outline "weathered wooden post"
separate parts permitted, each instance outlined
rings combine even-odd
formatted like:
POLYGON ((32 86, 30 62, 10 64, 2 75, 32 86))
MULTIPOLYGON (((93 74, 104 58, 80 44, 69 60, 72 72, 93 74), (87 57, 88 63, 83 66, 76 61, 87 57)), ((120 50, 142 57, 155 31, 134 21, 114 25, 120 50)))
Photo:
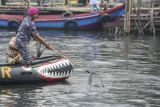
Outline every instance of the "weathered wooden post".
POLYGON ((138 0, 138 13, 137 11, 138 17, 140 17, 141 4, 141 0, 138 0))
POLYGON ((155 31, 154 20, 154 16, 153 18, 154 14, 154 3, 155 5, 154 0, 152 0, 152 4, 151 7, 152 5, 151 10, 151 26, 153 34, 154 35, 155 35, 155 31))
POLYGON ((137 12, 138 10, 137 14, 138 18, 138 23, 140 30, 139 34, 140 33, 143 35, 144 34, 141 23, 141 16, 140 18, 141 11, 141 7, 142 1, 140 0, 138 0, 138 8, 137 12))
POLYGON ((125 14, 124 27, 124 31, 127 36, 130 32, 130 24, 131 26, 130 19, 131 11, 132 5, 132 1, 130 0, 125 0, 125 14))

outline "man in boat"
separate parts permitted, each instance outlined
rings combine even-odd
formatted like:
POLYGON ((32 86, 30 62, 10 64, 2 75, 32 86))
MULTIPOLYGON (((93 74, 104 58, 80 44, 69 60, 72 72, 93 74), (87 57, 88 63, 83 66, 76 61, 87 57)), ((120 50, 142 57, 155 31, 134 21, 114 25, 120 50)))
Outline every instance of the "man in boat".
POLYGON ((38 19, 38 13, 39 11, 37 7, 30 7, 27 12, 28 14, 28 16, 24 18, 20 25, 16 35, 16 41, 15 39, 16 46, 22 58, 22 64, 29 65, 31 64, 32 60, 32 58, 29 51, 28 45, 32 37, 35 41, 37 41, 41 43, 46 46, 49 50, 52 50, 52 47, 41 37, 40 36, 36 28, 34 21, 37 17, 38 19))
POLYGON ((106 9, 107 11, 107 1, 103 0, 101 0, 99 5, 101 10, 105 11, 106 9))
POLYGON ((93 13, 94 13, 94 9, 96 9, 96 12, 99 12, 100 8, 99 10, 99 5, 97 0, 90 0, 89 2, 90 8, 90 12, 93 13))

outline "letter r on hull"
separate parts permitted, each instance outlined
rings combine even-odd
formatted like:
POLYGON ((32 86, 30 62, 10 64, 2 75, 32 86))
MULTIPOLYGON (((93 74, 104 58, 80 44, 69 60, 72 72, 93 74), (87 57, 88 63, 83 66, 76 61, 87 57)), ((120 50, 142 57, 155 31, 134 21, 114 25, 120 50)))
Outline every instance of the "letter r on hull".
POLYGON ((10 67, 1 67, 2 75, 2 79, 3 77, 4 79, 6 74, 8 78, 12 78, 11 77, 10 73, 11 69, 10 67))

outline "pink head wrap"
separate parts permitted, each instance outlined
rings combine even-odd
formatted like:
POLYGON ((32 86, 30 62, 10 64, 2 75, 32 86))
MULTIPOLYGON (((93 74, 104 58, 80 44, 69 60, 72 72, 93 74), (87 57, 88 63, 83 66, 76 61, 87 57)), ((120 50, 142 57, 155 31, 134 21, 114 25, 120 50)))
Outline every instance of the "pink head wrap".
POLYGON ((27 12, 28 12, 28 15, 31 16, 32 16, 38 13, 39 11, 37 7, 30 7, 27 12))

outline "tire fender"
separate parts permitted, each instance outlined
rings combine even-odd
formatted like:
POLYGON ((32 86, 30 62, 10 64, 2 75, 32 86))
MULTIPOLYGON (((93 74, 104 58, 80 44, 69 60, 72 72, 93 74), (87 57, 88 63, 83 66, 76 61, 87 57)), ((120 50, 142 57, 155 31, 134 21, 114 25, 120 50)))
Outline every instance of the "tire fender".
POLYGON ((103 23, 110 22, 112 19, 110 15, 108 14, 104 14, 106 15, 102 15, 100 18, 100 22, 103 23))
POLYGON ((11 19, 10 21, 9 19, 8 26, 8 27, 13 28, 18 28, 20 24, 20 21, 16 19, 11 19))
POLYGON ((62 14, 63 19, 64 18, 73 17, 73 13, 71 11, 67 11, 63 13, 62 14))
POLYGON ((77 22, 74 20, 66 20, 64 24, 64 28, 67 29, 76 29, 78 26, 77 22))

